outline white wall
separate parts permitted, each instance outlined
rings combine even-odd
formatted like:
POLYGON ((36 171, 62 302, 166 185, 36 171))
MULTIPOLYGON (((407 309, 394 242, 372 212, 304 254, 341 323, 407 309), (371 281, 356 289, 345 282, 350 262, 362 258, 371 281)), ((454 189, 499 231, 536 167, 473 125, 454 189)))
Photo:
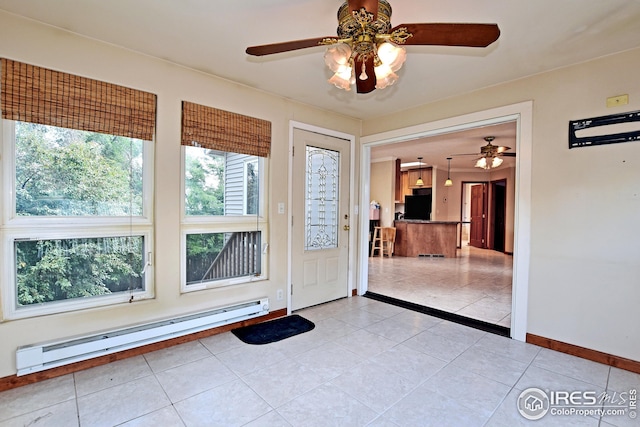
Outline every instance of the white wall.
POLYGON ((640 88, 636 73, 640 66, 640 48, 597 60, 515 81, 364 122, 362 136, 374 134, 525 101, 533 100, 532 182, 531 219, 531 249, 528 308, 528 333, 538 335, 634 360, 640 360, 640 341, 635 325, 640 324, 640 220, 640 141, 568 150, 568 121, 630 111, 640 110, 640 88), (630 105, 606 109, 606 97, 628 93, 630 105))
POLYGON ((315 109, 163 61, 81 37, 0 11, 0 56, 28 63, 118 84, 157 94, 157 128, 155 150, 155 299, 109 307, 0 323, 0 377, 15 374, 15 351, 18 346, 110 329, 198 311, 263 296, 270 297, 272 311, 286 307, 286 301, 276 301, 276 289, 287 289, 287 245, 289 229, 287 216, 276 213, 278 202, 287 202, 289 185, 287 173, 288 167, 289 119, 358 136, 361 122, 326 111, 315 109), (272 144, 267 183, 267 204, 269 253, 268 266, 269 281, 180 294, 180 136, 182 99, 188 101, 272 121, 272 144))
POLYGON ((395 160, 386 160, 382 161, 372 162, 371 166, 370 181, 370 198, 372 202, 374 200, 380 203, 380 225, 384 227, 389 227, 393 226, 395 210, 395 160))

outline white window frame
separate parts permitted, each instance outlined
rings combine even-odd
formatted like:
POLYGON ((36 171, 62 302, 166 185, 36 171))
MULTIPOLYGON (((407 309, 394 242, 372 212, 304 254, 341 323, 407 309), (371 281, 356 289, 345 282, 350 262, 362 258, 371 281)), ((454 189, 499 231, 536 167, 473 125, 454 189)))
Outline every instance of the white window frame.
POLYGON ((141 216, 105 217, 107 216, 83 217, 71 216, 44 217, 16 216, 15 208, 15 122, 7 120, 0 120, 0 135, 2 135, 2 241, 0 261, 2 262, 2 318, 7 319, 17 319, 72 311, 125 303, 135 300, 149 299, 154 297, 153 258, 153 172, 154 144, 150 141, 143 141, 143 203, 141 216), (19 307, 17 303, 17 290, 15 264, 14 241, 23 239, 38 240, 114 237, 126 237, 129 236, 142 236, 144 240, 144 251, 143 258, 146 264, 144 271, 144 290, 84 298, 77 298, 19 307))
MULTIPOLYGON (((258 211, 258 218, 254 215, 186 215, 185 201, 186 197, 186 146, 181 146, 181 245, 180 249, 181 269, 181 293, 186 293, 249 283, 267 280, 268 276, 267 252, 268 244, 268 220, 266 216, 265 189, 265 181, 268 174, 268 162, 266 158, 258 157, 259 196, 258 211), (249 232, 258 230, 261 234, 261 274, 256 276, 246 276, 202 282, 201 284, 193 284, 187 285, 186 248, 187 234, 225 233, 238 232, 249 232)), ((244 177, 243 182, 243 196, 246 191, 246 163, 243 170, 244 177)), ((243 211, 245 211, 245 201, 243 197, 243 211)))

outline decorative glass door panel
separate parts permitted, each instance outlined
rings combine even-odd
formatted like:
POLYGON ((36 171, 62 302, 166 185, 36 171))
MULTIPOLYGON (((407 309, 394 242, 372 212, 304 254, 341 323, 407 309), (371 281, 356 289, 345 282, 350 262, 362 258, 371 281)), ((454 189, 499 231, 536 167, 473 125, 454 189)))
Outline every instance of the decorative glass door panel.
POLYGON ((334 248, 338 247, 338 220, 339 202, 340 152, 311 146, 306 146, 306 171, 305 222, 305 250, 313 250, 334 248))

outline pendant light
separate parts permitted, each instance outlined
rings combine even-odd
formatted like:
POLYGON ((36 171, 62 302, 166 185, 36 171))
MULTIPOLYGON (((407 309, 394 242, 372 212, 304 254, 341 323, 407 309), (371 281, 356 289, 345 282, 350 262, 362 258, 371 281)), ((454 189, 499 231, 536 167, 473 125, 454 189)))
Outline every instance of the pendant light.
POLYGON ((448 165, 448 172, 447 179, 445 182, 444 186, 449 187, 453 185, 453 183, 450 177, 450 163, 452 158, 451 157, 447 157, 448 165))
POLYGON ((419 176, 417 180, 415 185, 421 187, 424 185, 424 181, 422 180, 421 173, 421 162, 423 158, 424 157, 418 157, 419 163, 419 176))

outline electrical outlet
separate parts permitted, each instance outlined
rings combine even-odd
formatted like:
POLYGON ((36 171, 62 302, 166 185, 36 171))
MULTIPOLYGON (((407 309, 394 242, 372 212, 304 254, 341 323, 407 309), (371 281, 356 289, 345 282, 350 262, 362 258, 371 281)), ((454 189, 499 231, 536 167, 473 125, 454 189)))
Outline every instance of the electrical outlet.
POLYGON ((278 289, 276 293, 276 297, 278 301, 283 300, 283 291, 282 289, 278 289))

